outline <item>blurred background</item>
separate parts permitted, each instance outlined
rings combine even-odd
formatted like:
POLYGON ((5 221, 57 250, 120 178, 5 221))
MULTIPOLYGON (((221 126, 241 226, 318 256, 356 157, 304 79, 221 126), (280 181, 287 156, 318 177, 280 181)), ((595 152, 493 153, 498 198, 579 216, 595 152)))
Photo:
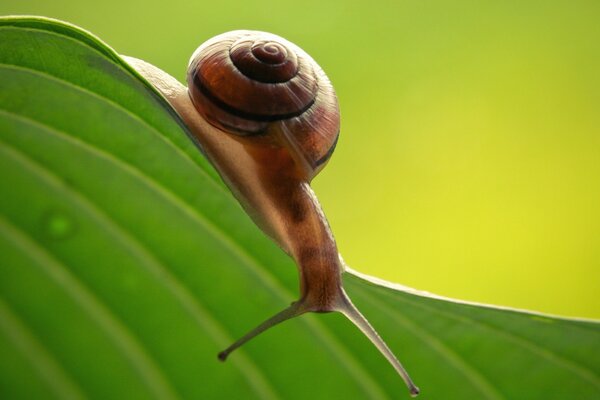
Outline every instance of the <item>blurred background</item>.
POLYGON ((63 19, 91 31, 119 52, 147 60, 183 81, 188 58, 199 44, 213 35, 232 29, 268 30, 295 42, 315 58, 329 76, 337 90, 342 111, 342 132, 334 158, 313 183, 346 262, 356 270, 441 295, 570 316, 600 318, 600 2, 592 0, 496 1, 345 1, 183 1, 158 2, 113 0, 0 0, 0 15, 31 14, 63 19))

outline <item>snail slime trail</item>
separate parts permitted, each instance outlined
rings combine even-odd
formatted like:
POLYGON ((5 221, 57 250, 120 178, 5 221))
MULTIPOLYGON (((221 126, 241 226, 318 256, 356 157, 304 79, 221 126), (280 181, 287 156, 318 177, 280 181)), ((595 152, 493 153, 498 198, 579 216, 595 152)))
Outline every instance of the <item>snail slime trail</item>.
POLYGON ((336 146, 340 127, 339 108, 334 90, 326 75, 313 59, 297 46, 276 35, 253 31, 234 31, 214 37, 200 46, 191 57, 187 74, 187 89, 162 71, 141 61, 127 58, 129 62, 162 92, 187 124, 194 141, 214 166, 239 202, 259 227, 296 261, 299 272, 300 298, 290 306, 260 324, 218 355, 223 361, 236 349, 262 332, 286 320, 310 312, 340 312, 359 328, 385 357, 403 379, 413 396, 420 392, 395 356, 367 320, 353 304, 344 290, 341 276, 345 268, 326 218, 310 185, 312 178, 326 165, 336 146))

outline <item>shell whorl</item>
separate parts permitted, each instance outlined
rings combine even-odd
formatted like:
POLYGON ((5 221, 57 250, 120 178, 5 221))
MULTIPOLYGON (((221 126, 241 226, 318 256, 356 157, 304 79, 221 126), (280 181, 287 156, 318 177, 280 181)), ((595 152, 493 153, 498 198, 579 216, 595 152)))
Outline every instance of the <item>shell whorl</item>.
POLYGON ((288 142, 292 150, 311 178, 317 173, 330 157, 336 144, 339 131, 339 107, 334 90, 325 74, 312 58, 297 46, 276 35, 255 31, 234 31, 214 37, 200 46, 191 58, 187 76, 189 94, 196 108, 210 123, 223 130, 242 136, 259 135, 276 132, 288 142))

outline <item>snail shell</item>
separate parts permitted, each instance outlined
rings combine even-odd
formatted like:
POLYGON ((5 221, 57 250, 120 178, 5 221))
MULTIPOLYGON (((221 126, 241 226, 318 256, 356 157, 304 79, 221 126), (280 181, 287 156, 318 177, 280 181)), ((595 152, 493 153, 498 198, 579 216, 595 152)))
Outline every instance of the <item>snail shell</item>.
POLYGON ((194 106, 211 124, 228 132, 243 136, 268 135, 275 141, 289 148, 294 159, 308 180, 312 179, 328 161, 335 148, 340 128, 339 108, 335 92, 328 78, 312 58, 297 46, 276 35, 255 31, 234 31, 214 37, 199 47, 192 56, 187 74, 188 88, 194 106))

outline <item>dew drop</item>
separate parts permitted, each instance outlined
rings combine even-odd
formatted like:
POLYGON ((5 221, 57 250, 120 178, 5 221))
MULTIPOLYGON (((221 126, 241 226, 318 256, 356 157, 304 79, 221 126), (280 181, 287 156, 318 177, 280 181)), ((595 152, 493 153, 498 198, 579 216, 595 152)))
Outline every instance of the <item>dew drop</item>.
POLYGON ((57 240, 64 239, 70 236, 75 230, 75 222, 69 215, 61 211, 52 210, 45 214, 42 220, 43 231, 49 238, 57 240))

